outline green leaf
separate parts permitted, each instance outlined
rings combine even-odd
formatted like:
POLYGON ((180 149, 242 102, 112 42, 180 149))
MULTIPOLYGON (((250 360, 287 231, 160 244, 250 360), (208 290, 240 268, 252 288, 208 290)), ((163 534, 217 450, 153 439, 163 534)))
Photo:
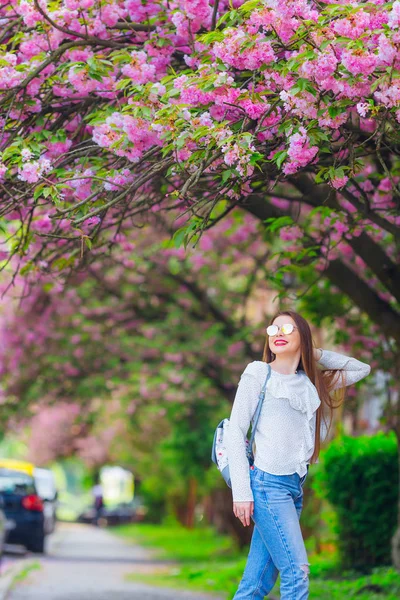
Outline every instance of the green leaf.
POLYGON ((267 223, 267 230, 274 232, 284 227, 293 225, 294 223, 292 217, 288 216, 281 216, 283 217, 274 218, 274 217, 264 220, 264 223, 267 223))
POLYGON ((181 246, 186 234, 187 233, 186 228, 181 228, 176 231, 173 236, 173 240, 175 248, 179 248, 181 246))
POLYGON ((250 165, 255 166, 258 162, 260 160, 264 158, 264 155, 258 152, 253 152, 251 155, 250 161, 250 165))
POLYGON ((222 172, 221 179, 223 184, 225 184, 227 180, 231 177, 232 173, 232 171, 228 169, 222 172))
POLYGON ((28 273, 32 270, 33 266, 33 263, 31 262, 29 262, 23 266, 20 270, 20 274, 23 275, 27 274, 28 273))
POLYGON ((42 194, 43 188, 45 187, 45 183, 41 183, 35 187, 35 190, 33 196, 34 200, 37 200, 42 194))
POLYGON ((286 150, 281 150, 283 151, 280 151, 275 154, 273 159, 276 163, 279 169, 286 158, 287 158, 288 154, 286 150))
POLYGON ((246 15, 252 13, 256 8, 260 6, 260 0, 248 0, 248 1, 241 5, 239 9, 239 12, 244 14, 246 15))
POLYGON ((315 182, 317 183, 321 183, 327 179, 327 169, 326 167, 322 167, 318 172, 315 177, 315 182))

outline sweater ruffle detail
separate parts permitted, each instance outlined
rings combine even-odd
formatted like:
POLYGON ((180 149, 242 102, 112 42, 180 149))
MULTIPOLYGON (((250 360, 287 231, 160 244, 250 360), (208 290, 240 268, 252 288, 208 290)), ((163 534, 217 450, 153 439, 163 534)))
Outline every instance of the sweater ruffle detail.
MULTIPOLYGON (((310 454, 314 448, 314 437, 312 429, 312 420, 315 412, 321 403, 316 387, 312 383, 303 371, 292 375, 283 375, 277 372, 272 369, 271 376, 267 384, 267 393, 277 399, 287 399, 292 408, 299 411, 304 414, 307 420, 307 425, 303 428, 304 452, 301 462, 302 469, 306 471, 306 462, 310 454)), ((265 362, 261 361, 254 361, 248 364, 242 375, 250 375, 255 377, 261 385, 264 381, 267 373, 267 366, 265 362)))
POLYGON ((276 398, 283 398, 288 400, 292 408, 306 414, 308 420, 311 420, 315 411, 317 410, 321 403, 317 390, 305 374, 301 373, 291 376, 282 376, 278 373, 273 373, 267 385, 268 392, 276 398))

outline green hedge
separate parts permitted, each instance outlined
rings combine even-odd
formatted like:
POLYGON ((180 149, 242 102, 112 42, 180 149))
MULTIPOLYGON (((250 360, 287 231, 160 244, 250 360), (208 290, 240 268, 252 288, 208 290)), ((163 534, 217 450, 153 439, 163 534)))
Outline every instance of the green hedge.
POLYGON ((397 520, 397 503, 399 488, 399 472, 397 443, 394 433, 386 434, 381 432, 372 436, 362 436, 356 437, 342 436, 333 441, 320 455, 321 468, 316 470, 313 487, 326 497, 333 506, 337 515, 337 530, 339 555, 343 568, 352 568, 369 572, 372 567, 391 564, 391 539, 395 531, 397 520))

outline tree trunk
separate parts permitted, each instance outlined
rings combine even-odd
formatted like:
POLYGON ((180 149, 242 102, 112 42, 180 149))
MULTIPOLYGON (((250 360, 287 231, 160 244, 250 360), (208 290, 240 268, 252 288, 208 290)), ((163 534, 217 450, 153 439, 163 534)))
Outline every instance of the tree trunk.
POLYGON ((185 523, 186 527, 190 529, 194 527, 195 517, 195 512, 197 495, 197 491, 198 483, 196 477, 190 476, 188 484, 188 493, 186 507, 185 523))
POLYGON ((207 514, 210 519, 210 524, 214 526, 219 533, 233 536, 239 547, 241 549, 250 544, 253 528, 253 522, 250 526, 244 527, 237 517, 233 514, 232 494, 228 487, 225 489, 217 489, 213 490, 210 496, 207 500, 206 507, 207 514))

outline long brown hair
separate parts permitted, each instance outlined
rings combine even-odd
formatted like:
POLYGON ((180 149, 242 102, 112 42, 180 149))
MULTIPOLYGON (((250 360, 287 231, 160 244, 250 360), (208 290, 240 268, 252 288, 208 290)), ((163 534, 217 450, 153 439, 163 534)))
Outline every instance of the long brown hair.
MULTIPOLYGON (((328 433, 331 426, 333 414, 333 410, 339 406, 343 402, 345 394, 345 389, 343 375, 343 371, 333 370, 322 370, 317 367, 313 353, 315 346, 313 342, 311 330, 307 321, 297 313, 293 311, 288 310, 279 312, 272 317, 270 323, 271 325, 278 316, 288 316, 292 318, 298 329, 300 336, 300 348, 301 352, 299 364, 297 368, 303 370, 311 381, 316 387, 321 403, 317 410, 316 417, 315 440, 315 446, 313 454, 309 462, 315 463, 319 455, 321 444, 321 421, 323 417, 328 433), (334 385, 340 377, 343 385, 332 394, 334 385), (329 425, 327 425, 327 412, 329 416, 329 425), (332 403, 335 399, 336 404, 332 403)), ((263 362, 272 363, 275 359, 275 354, 269 349, 269 338, 267 337, 264 348, 263 357, 263 362)))

